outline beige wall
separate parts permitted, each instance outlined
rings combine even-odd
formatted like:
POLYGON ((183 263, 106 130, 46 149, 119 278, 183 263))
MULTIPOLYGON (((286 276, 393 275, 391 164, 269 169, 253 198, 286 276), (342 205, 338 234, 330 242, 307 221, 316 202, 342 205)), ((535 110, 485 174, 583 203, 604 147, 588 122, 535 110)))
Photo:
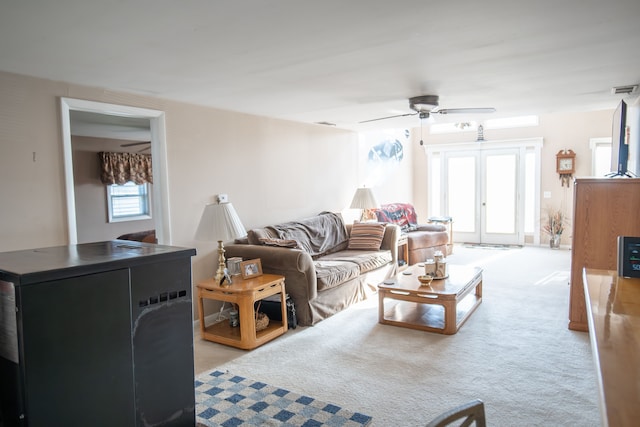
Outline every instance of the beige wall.
POLYGON ((229 112, 187 104, 4 73, 0 73, 0 193, 4 202, 0 227, 0 251, 5 251, 67 244, 66 207, 59 97, 67 97, 160 110, 166 112, 166 128, 171 244, 197 248, 198 254, 193 261, 194 282, 210 275, 214 268, 214 243, 195 241, 193 236, 205 204, 211 202, 217 193, 227 193, 247 228, 313 215, 324 210, 340 211, 347 207, 359 182, 356 165, 359 151, 357 134, 329 127, 296 123, 229 112))
MULTIPOLYGON (((160 99, 4 73, 0 73, 0 194, 4 203, 0 225, 0 251, 67 244, 66 210, 59 98, 67 97, 160 110, 166 113, 167 153, 171 244, 197 248, 198 254, 194 259, 194 281, 207 277, 214 269, 214 243, 194 241, 193 235, 205 204, 211 202, 215 194, 227 193, 247 228, 312 215, 323 210, 341 211, 349 205, 355 189, 367 183, 369 169, 363 159, 372 143, 360 141, 356 133, 318 125, 309 125, 224 111, 160 99)), ((610 136, 612 110, 579 114, 541 115, 539 127, 518 130, 484 131, 488 140, 534 137, 544 138, 542 156, 542 191, 552 191, 551 203, 562 202, 571 207, 571 190, 562 189, 555 170, 555 153, 562 148, 572 148, 577 154, 578 176, 589 175, 591 163, 588 138, 610 136)), ((380 203, 414 201, 420 219, 427 216, 426 157, 419 145, 419 128, 414 137, 404 141, 404 160, 386 172, 375 188, 380 203)), ((426 144, 474 140, 475 134, 434 136, 424 132, 426 144)))
MULTIPOLYGON (((556 169, 556 153, 562 149, 572 149, 576 154, 576 176, 582 177, 591 175, 592 156, 589 144, 590 138, 605 137, 611 136, 613 110, 580 113, 566 113, 539 116, 539 126, 526 128, 494 130, 484 130, 485 141, 493 141, 539 137, 543 138, 543 147, 541 152, 541 212, 547 207, 561 207, 570 219, 573 208, 573 183, 570 188, 562 187, 556 169), (542 195, 547 191, 551 193, 551 199, 543 199, 542 195)), ((424 217, 428 211, 427 184, 427 167, 425 150, 416 151, 413 164, 414 172, 414 200, 419 217, 424 217)), ((476 140, 476 132, 440 135, 432 135, 425 131, 423 137, 425 144, 434 144, 471 142, 476 140)), ((568 232, 563 234, 562 244, 570 245, 570 226, 568 232)), ((419 141, 419 132, 415 132, 414 140, 419 141)), ((547 238, 543 234, 542 241, 547 238)))

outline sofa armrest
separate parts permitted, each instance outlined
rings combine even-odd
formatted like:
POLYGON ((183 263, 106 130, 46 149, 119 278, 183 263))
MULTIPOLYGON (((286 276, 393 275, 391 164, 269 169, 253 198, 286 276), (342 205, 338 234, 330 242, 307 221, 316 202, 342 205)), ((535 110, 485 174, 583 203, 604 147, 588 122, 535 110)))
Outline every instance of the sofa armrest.
POLYGON ((401 229, 398 225, 387 223, 385 227, 385 231, 383 237, 381 245, 381 249, 386 250, 390 250, 392 255, 392 259, 393 265, 396 265, 398 260, 398 243, 401 233, 401 229))
POLYGON ((415 229, 415 231, 447 231, 447 229, 445 225, 441 224, 418 224, 415 229))
POLYGON ((301 299, 311 300, 317 296, 317 280, 315 268, 313 260, 309 254, 303 250, 262 245, 240 244, 229 243, 225 247, 226 258, 240 257, 245 260, 259 258, 264 273, 278 274, 285 276, 285 290, 291 295, 294 300, 301 299))

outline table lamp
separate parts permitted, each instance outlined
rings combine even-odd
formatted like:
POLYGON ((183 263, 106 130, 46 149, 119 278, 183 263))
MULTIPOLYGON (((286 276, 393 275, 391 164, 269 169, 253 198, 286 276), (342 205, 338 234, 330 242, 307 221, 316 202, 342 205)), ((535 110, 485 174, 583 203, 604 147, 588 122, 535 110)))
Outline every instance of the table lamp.
MULTIPOLYGON (((222 280, 225 276, 225 262, 223 241, 227 241, 246 236, 247 233, 236 212, 231 203, 227 201, 226 195, 219 195, 216 203, 206 205, 201 217, 195 236, 197 240, 218 240, 218 266, 214 280, 223 287, 222 280)), ((225 287, 229 286, 228 282, 225 287)))
POLYGON ((358 188, 352 200, 350 207, 352 209, 362 209, 361 221, 365 221, 368 217, 367 213, 370 209, 374 209, 380 207, 373 193, 371 188, 361 187, 363 188, 358 188))

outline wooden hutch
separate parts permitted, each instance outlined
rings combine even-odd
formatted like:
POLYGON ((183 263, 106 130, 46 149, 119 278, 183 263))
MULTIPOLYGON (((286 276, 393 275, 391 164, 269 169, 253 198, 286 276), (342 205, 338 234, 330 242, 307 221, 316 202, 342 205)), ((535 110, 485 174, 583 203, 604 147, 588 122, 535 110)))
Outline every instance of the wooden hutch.
POLYGON ((569 329, 583 331, 588 331, 588 324, 583 282, 583 268, 606 270, 617 270, 617 236, 640 236, 640 219, 637 215, 640 211, 640 178, 579 178, 575 180, 574 193, 573 227, 572 244, 569 320, 569 329))

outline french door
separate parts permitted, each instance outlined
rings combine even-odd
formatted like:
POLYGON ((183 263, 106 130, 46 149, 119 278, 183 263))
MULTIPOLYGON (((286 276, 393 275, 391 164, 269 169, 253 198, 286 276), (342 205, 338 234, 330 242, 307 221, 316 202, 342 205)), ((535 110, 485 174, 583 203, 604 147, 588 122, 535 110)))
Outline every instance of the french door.
POLYGON ((445 215, 453 217, 454 240, 461 242, 492 244, 519 245, 524 244, 524 229, 521 212, 524 210, 522 169, 523 165, 522 150, 518 148, 453 151, 443 152, 442 173, 442 205, 445 215))

